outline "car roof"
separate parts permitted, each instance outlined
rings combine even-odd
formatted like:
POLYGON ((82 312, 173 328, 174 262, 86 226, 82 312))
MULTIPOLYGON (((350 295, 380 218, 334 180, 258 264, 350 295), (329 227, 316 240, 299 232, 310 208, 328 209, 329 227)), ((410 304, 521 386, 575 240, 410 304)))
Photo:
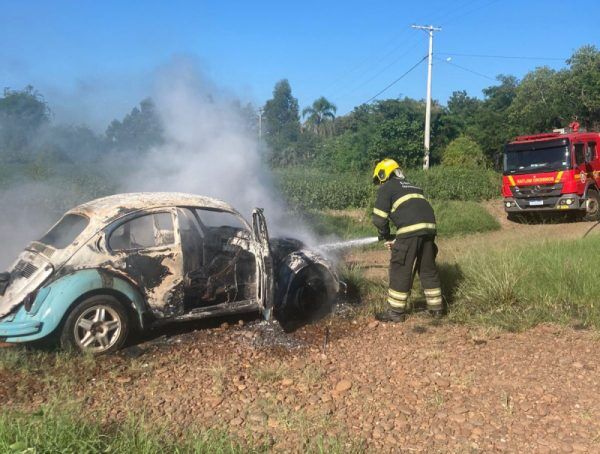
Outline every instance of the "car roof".
POLYGON ((128 193, 118 194, 96 199, 85 203, 70 210, 69 213, 78 214, 83 214, 89 217, 101 218, 104 222, 110 222, 130 213, 141 210, 165 207, 183 206, 201 208, 215 209, 238 213, 235 209, 225 202, 214 198, 184 193, 172 192, 141 192, 137 193, 128 193))

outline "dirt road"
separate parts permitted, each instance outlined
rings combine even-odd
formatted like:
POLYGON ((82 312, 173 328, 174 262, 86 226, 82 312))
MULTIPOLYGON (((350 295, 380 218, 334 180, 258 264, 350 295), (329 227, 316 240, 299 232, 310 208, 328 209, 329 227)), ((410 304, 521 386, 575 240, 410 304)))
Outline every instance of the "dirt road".
MULTIPOLYGON (((521 334, 497 333, 447 325, 433 325, 428 319, 415 317, 405 324, 385 325, 367 319, 334 321, 327 336, 327 323, 306 328, 287 337, 275 325, 256 322, 243 326, 201 330, 145 344, 134 350, 136 360, 127 354, 101 359, 92 367, 81 367, 69 393, 81 402, 87 415, 99 414, 107 423, 144 415, 145 422, 169 426, 171 434, 211 427, 223 429, 251 444, 269 446, 272 450, 302 452, 328 446, 341 450, 440 452, 488 452, 495 449, 515 452, 600 451, 600 385, 597 379, 600 350, 595 333, 544 326, 521 334)), ((51 398, 51 388, 60 386, 60 371, 44 374, 0 371, 0 399, 6 407, 34 409, 51 398)))

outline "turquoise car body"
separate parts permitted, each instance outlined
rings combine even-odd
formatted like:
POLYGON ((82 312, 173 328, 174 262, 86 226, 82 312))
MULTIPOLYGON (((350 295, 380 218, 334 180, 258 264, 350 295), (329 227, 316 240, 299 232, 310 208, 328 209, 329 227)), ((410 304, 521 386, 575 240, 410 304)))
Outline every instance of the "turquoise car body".
POLYGON ((4 338, 6 342, 18 343, 35 341, 46 337, 54 332, 58 327, 66 314, 74 304, 88 297, 100 292, 104 294, 111 293, 118 299, 131 305, 131 309, 137 314, 136 318, 140 327, 144 328, 144 299, 140 292, 130 283, 121 278, 108 275, 105 270, 93 269, 83 269, 61 277, 40 288, 29 306, 23 305, 16 311, 0 322, 0 338, 4 338))

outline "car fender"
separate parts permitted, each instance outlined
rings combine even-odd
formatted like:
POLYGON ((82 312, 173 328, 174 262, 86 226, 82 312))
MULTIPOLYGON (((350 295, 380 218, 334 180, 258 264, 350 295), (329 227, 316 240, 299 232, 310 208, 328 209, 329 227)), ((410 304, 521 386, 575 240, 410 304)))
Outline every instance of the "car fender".
POLYGON ((90 296, 104 293, 113 295, 122 301, 130 304, 129 308, 136 313, 140 328, 144 328, 144 320, 143 315, 146 311, 146 305, 142 295, 131 283, 102 269, 85 269, 74 271, 58 278, 41 287, 37 292, 28 312, 25 307, 21 306, 15 315, 14 322, 37 322, 41 324, 41 329, 37 333, 8 340, 10 341, 26 342, 43 338, 55 331, 71 308, 77 303, 90 296))
POLYGON ((278 304, 282 304, 287 296, 287 293, 292 282, 299 272, 309 266, 319 265, 329 273, 332 279, 336 284, 336 291, 339 291, 339 279, 332 264, 325 258, 309 250, 299 250, 291 253, 286 256, 279 265, 278 269, 277 286, 277 295, 276 299, 278 304))

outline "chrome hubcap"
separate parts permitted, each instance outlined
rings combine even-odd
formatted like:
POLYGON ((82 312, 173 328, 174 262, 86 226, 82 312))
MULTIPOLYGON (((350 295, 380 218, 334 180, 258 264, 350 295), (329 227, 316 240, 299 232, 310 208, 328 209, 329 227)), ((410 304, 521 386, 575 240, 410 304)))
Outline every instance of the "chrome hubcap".
POLYGON ((122 322, 119 315, 113 308, 100 304, 86 309, 77 319, 74 328, 74 335, 76 343, 80 349, 96 352, 102 352, 113 346, 120 336, 122 329, 122 322))

